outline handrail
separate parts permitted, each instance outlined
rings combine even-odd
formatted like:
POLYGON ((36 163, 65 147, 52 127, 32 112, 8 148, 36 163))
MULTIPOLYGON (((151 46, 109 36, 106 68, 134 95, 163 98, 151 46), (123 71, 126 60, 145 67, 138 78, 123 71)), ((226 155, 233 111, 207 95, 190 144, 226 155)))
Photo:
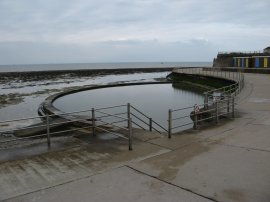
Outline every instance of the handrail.
MULTIPOLYGON (((104 118, 112 116, 110 115, 104 115, 106 116, 101 116, 95 117, 96 119, 99 118, 104 118)), ((119 115, 128 114, 125 112, 121 113, 117 113, 113 115, 119 115)))
POLYGON ((145 117, 149 119, 151 117, 149 117, 142 112, 138 110, 138 109, 131 105, 129 106, 139 113, 145 117))
POLYGON ((130 114, 145 124, 147 125, 149 124, 134 114, 132 113, 130 113, 130 114))
POLYGON ((190 114, 191 115, 183 115, 179 117, 173 118, 172 115, 174 113, 185 110, 194 108, 194 106, 187 107, 175 109, 169 109, 168 128, 168 137, 171 138, 171 133, 173 129, 179 128, 188 125, 188 124, 177 126, 172 126, 172 122, 181 119, 187 118, 192 115, 194 118, 193 123, 194 121, 194 127, 196 130, 198 122, 202 122, 201 120, 211 119, 214 117, 217 123, 220 116, 231 114, 234 118, 235 106, 235 97, 242 89, 244 85, 244 75, 241 71, 230 73, 223 72, 218 69, 214 69, 213 74, 211 70, 203 71, 200 68, 196 69, 189 70, 177 69, 172 71, 174 72, 191 74, 195 74, 206 76, 213 76, 232 80, 236 83, 222 87, 214 89, 209 90, 203 93, 205 97, 204 100, 204 104, 197 106, 203 107, 203 112, 194 113, 194 115, 190 114), (227 98, 217 101, 215 99, 214 92, 220 92, 223 97, 227 98), (215 114, 209 118, 203 119, 198 120, 198 116, 201 116, 207 113, 215 114), (213 106, 212 109, 208 109, 210 107, 213 106), (221 111, 227 110, 225 113, 221 111), (221 104, 223 106, 217 106, 221 104))
POLYGON ((33 117, 30 117, 18 119, 14 119, 2 121, 0 121, 1 125, 3 123, 6 123, 18 121, 28 120, 35 119, 45 118, 47 116, 37 116, 33 117))
POLYGON ((147 130, 141 126, 140 125, 133 121, 133 123, 139 127, 144 130, 147 130))
POLYGON ((193 108, 195 106, 190 106, 188 107, 181 108, 170 110, 173 112, 187 109, 193 108))
POLYGON ((120 116, 116 116, 116 115, 104 112, 100 111, 96 111, 99 113, 105 114, 113 117, 119 118, 124 120, 128 120, 127 119, 120 116))
POLYGON ((94 109, 98 111, 99 110, 109 109, 113 108, 117 108, 122 107, 127 105, 115 105, 117 106, 106 107, 94 109))
POLYGON ((57 113, 49 115, 45 115, 44 118, 47 116, 51 117, 58 116, 74 114, 85 112, 91 112, 91 109, 87 109, 87 110, 74 111, 70 112, 57 113))
MULTIPOLYGON (((155 121, 153 120, 151 121, 154 123, 167 132, 169 131, 155 121)), ((154 126, 153 129, 155 129, 154 126)))
MULTIPOLYGON (((146 118, 150 120, 151 120, 151 122, 155 124, 166 132, 168 132, 168 130, 166 129, 158 123, 151 118, 146 115, 142 112, 133 106, 131 104, 130 107, 146 118)), ((132 115, 136 118, 143 122, 145 124, 149 126, 150 127, 151 127, 150 131, 152 129, 153 129, 161 134, 159 130, 158 130, 154 127, 153 126, 153 125, 150 126, 149 123, 147 123, 143 120, 139 118, 139 117, 132 113, 130 114, 132 115)))

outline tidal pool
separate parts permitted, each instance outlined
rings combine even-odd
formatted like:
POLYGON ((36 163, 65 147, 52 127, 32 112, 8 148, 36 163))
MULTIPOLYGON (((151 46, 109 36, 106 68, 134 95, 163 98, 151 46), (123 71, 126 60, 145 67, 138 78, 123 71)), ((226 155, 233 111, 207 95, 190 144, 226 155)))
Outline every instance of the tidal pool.
MULTIPOLYGON (((135 85, 116 87, 105 88, 83 91, 61 97, 54 101, 53 105, 61 111, 66 112, 85 110, 93 108, 100 108, 130 103, 133 106, 138 109, 151 118, 162 125, 163 127, 167 128, 168 113, 168 109, 174 109, 187 107, 203 103, 203 95, 195 92, 185 90, 175 87, 171 84, 149 84, 145 85, 135 85)), ((113 113, 126 112, 126 106, 121 108, 113 109, 109 109, 106 113, 113 113)), ((188 109, 183 111, 179 112, 178 116, 187 115, 193 110, 192 109, 188 109)), ((182 123, 192 122, 189 117, 184 120, 181 120, 182 123)), ((84 114, 89 116, 91 112, 88 112, 84 114)))

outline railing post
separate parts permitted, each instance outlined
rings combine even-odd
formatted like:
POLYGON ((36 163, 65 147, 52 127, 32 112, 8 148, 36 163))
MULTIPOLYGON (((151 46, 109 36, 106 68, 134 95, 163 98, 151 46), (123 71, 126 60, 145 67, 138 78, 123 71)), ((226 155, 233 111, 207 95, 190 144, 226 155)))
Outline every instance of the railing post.
POLYGON ((207 109, 208 109, 208 93, 204 93, 204 108, 207 109))
POLYGON ((152 118, 149 118, 149 131, 152 131, 152 118))
POLYGON ((131 151, 133 149, 132 146, 132 137, 133 139, 132 134, 133 136, 132 131, 132 119, 130 118, 128 119, 129 125, 128 123, 129 127, 129 150, 131 151))
POLYGON ((240 93, 241 89, 241 75, 239 71, 238 76, 238 95, 240 93))
POLYGON ((215 116, 216 120, 216 124, 218 124, 219 120, 218 113, 218 100, 215 104, 215 106, 216 110, 215 108, 216 114, 216 118, 215 116))
POLYGON ((227 113, 231 112, 230 111, 230 96, 227 96, 227 113))
POLYGON ((168 138, 171 138, 171 133, 172 119, 172 111, 173 110, 169 109, 168 114, 168 138))
POLYGON ((232 96, 232 118, 236 117, 235 116, 235 109, 234 96, 232 96))
POLYGON ((95 129, 95 110, 96 109, 92 108, 92 130, 93 136, 96 136, 95 129))
POLYGON ((47 137, 47 143, 49 149, 51 147, 50 132, 50 126, 49 119, 49 115, 46 115, 46 123, 47 137))
POLYGON ((193 127, 196 131, 197 127, 198 121, 198 116, 195 112, 194 110, 194 123, 193 127))
POLYGON ((130 110, 131 112, 130 107, 130 103, 127 103, 127 121, 128 119, 127 124, 127 128, 130 128, 130 122, 129 121, 131 117, 130 110))

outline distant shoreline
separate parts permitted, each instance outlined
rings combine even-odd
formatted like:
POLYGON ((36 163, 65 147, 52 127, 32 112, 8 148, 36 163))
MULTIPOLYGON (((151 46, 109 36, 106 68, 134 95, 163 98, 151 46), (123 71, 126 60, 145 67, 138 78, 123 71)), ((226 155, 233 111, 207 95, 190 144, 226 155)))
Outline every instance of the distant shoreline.
POLYGON ((196 67, 205 66, 210 67, 212 66, 212 62, 132 62, 128 63, 82 63, 52 64, 33 64, 11 65, 0 65, 0 72, 23 72, 46 71, 55 71, 65 70, 63 71, 72 70, 96 70, 119 69, 131 69, 160 68, 164 68, 187 67, 196 67))
POLYGON ((37 74, 35 75, 42 74, 49 74, 53 73, 57 74, 70 73, 94 73, 92 74, 99 73, 118 73, 122 72, 125 73, 144 72, 155 72, 170 71, 175 68, 178 68, 176 67, 151 67, 153 68, 146 67, 148 68, 123 68, 103 69, 76 69, 56 70, 44 70, 28 71, 24 71, 16 72, 12 71, 8 72, 0 72, 0 75, 14 75, 33 74, 37 74))
POLYGON ((57 78, 62 77, 86 77, 109 75, 131 74, 136 73, 149 73, 160 72, 164 72, 173 71, 171 70, 175 68, 170 67, 168 68, 134 68, 112 69, 87 69, 65 70, 52 70, 34 71, 12 72, 0 72, 0 83, 2 83, 11 79, 15 79, 15 78, 23 81, 44 80, 57 78))

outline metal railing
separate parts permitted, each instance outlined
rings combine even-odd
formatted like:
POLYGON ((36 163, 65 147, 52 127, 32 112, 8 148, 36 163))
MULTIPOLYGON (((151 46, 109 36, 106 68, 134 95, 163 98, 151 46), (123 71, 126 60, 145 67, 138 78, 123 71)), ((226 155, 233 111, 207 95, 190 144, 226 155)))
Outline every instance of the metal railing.
POLYGON ((128 103, 128 113, 131 115, 128 115, 134 117, 133 119, 134 121, 134 118, 141 122, 143 124, 147 126, 149 128, 146 128, 139 124, 135 122, 133 122, 134 124, 138 126, 142 129, 146 130, 153 131, 153 130, 161 134, 162 134, 161 130, 162 131, 167 133, 168 132, 166 128, 165 128, 160 124, 155 121, 150 117, 145 114, 133 106, 128 103), (133 112, 138 112, 136 113, 142 116, 140 117, 133 112), (147 120, 143 120, 144 117, 147 120))
POLYGON ((188 74, 218 77, 234 81, 235 83, 221 88, 210 90, 204 93, 204 103, 197 106, 197 111, 193 106, 177 109, 169 109, 168 114, 168 130, 141 111, 129 103, 124 105, 120 105, 101 108, 95 108, 79 111, 32 117, 12 120, 0 121, 0 124, 4 125, 13 122, 17 123, 18 126, 21 121, 27 121, 35 119, 40 119, 44 121, 38 125, 34 125, 11 128, 0 130, 0 134, 10 133, 13 134, 17 131, 26 130, 36 130, 35 135, 31 135, 23 137, 15 137, 5 140, 0 141, 0 144, 15 141, 36 138, 46 138, 48 147, 51 148, 51 137, 63 133, 67 133, 76 131, 87 130, 94 136, 101 131, 103 131, 124 139, 128 140, 128 146, 129 150, 132 150, 133 129, 133 125, 142 129, 151 131, 155 131, 161 134, 167 133, 170 139, 172 134, 178 128, 185 129, 191 126, 192 124, 194 129, 196 129, 205 122, 215 120, 216 124, 222 116, 229 116, 234 117, 235 109, 236 95, 240 93, 245 84, 244 80, 244 76, 242 72, 223 72, 218 69, 214 68, 211 71, 200 68, 194 68, 190 69, 175 69, 173 72, 188 74), (128 132, 127 136, 115 132, 115 129, 120 129, 128 132), (62 127, 65 126, 59 130, 58 127, 62 127), (216 94, 220 94, 217 98, 216 94))
POLYGON ((117 122, 108 122, 102 118, 109 117, 120 118, 120 115, 106 113, 101 111, 102 108, 96 109, 64 113, 34 117, 31 117, 19 119, 0 121, 0 124, 7 124, 13 122, 17 122, 40 118, 38 119, 46 120, 37 125, 27 126, 23 127, 11 128, 0 130, 0 134, 13 134, 18 131, 27 130, 29 131, 34 130, 38 131, 31 131, 35 135, 30 135, 23 137, 17 137, 15 136, 6 140, 0 141, 0 144, 5 143, 22 140, 37 138, 46 138, 48 148, 52 147, 51 146, 51 137, 54 136, 65 133, 77 131, 81 131, 83 129, 87 130, 95 136, 97 135, 97 130, 104 131, 121 138, 128 140, 128 144, 129 150, 132 150, 132 119, 122 118, 121 116, 122 121, 129 122, 129 128, 122 127, 115 124, 117 122), (128 137, 118 134, 111 130, 112 127, 116 127, 128 131, 128 137), (74 114, 80 114, 83 113, 87 113, 91 116, 87 116, 82 117, 81 115, 77 116, 74 114), (104 115, 98 116, 94 116, 97 112, 104 115), (60 126, 64 129, 55 129, 60 126), (73 128, 69 128, 72 124, 73 128), (68 117, 69 119, 65 119, 68 117), (110 128, 107 127, 110 126, 110 128))
POLYGON ((218 124, 220 117, 230 115, 233 119, 235 115, 236 96, 240 93, 244 86, 244 75, 241 71, 235 72, 228 72, 222 71, 218 68, 214 68, 210 70, 204 70, 200 68, 192 69, 176 69, 172 71, 174 72, 184 74, 189 74, 203 76, 209 76, 217 78, 221 78, 231 80, 236 83, 230 85, 215 89, 204 92, 204 103, 196 105, 186 107, 177 109, 169 109, 168 114, 168 138, 171 138, 173 132, 178 128, 178 133, 180 128, 184 129, 191 128, 192 125, 194 129, 197 129, 199 125, 206 121, 211 121, 215 120, 218 124))
POLYGON ((59 113, 51 115, 40 116, 17 119, 12 120, 0 121, 0 124, 7 124, 11 122, 18 123, 22 121, 34 119, 40 119, 44 121, 37 125, 33 125, 13 128, 9 128, 5 130, 0 130, 0 134, 13 134, 19 131, 26 130, 30 131, 33 130, 34 135, 29 135, 25 137, 16 137, 5 140, 0 141, 0 144, 15 141, 36 138, 46 138, 48 147, 51 148, 51 137, 59 134, 77 131, 81 131, 82 129, 87 130, 95 137, 99 132, 96 131, 103 131, 111 134, 118 137, 128 140, 129 150, 132 150, 132 141, 133 131, 132 133, 133 124, 138 127, 145 130, 153 131, 153 130, 162 134, 161 130, 167 133, 166 129, 158 123, 135 107, 128 103, 129 104, 98 108, 94 108, 85 110, 69 112, 65 113, 59 113), (114 131, 116 129, 124 130, 128 132, 128 137, 125 136, 114 131), (66 128, 64 129, 55 129, 58 127, 66 128), (69 129, 71 125, 73 128, 69 129))
POLYGON ((260 50, 256 51, 233 51, 231 52, 227 51, 223 51, 217 53, 219 54, 261 54, 265 52, 263 51, 260 50))

